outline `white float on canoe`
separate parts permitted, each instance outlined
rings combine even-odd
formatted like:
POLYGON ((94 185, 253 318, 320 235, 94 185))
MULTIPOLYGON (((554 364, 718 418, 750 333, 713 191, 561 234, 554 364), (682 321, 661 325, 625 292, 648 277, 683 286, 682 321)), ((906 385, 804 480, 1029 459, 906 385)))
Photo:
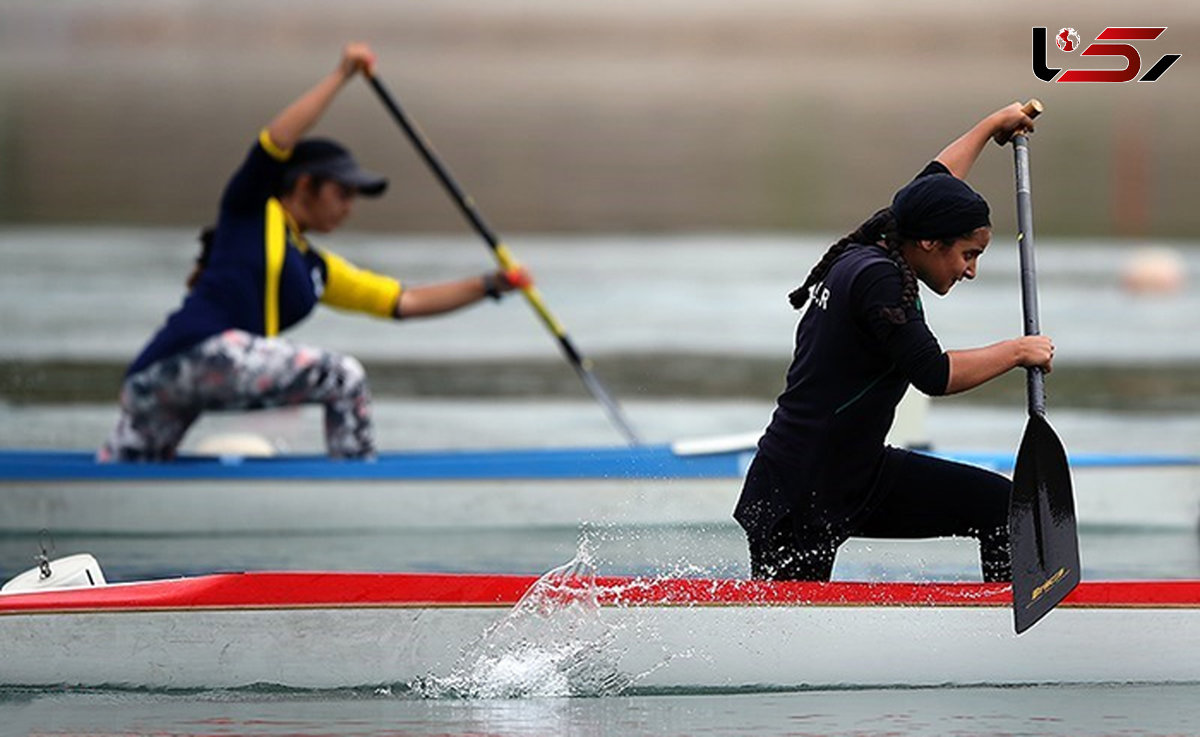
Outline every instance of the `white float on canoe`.
POLYGON ((595 578, 567 568, 544 576, 301 572, 226 573, 168 580, 105 584, 96 566, 95 586, 40 591, 30 580, 0 592, 0 685, 126 687, 161 689, 277 686, 294 688, 407 687, 422 693, 465 695, 603 694, 637 691, 1059 683, 1194 682, 1200 678, 1200 581, 1085 582, 1030 632, 1014 635, 1009 585, 969 583, 771 583, 739 580, 595 578))
MULTIPOLYGON (((573 527, 582 523, 637 525, 733 525, 731 514, 757 437, 736 437, 631 447, 569 447, 534 449, 458 450, 383 453, 373 462, 331 460, 314 454, 261 457, 236 455, 189 456, 167 463, 98 464, 87 452, 0 450, 0 534, 29 534, 44 529, 57 533, 143 534, 265 532, 335 532, 458 527, 573 527)), ((1080 526, 1191 528, 1200 523, 1200 457, 1142 454, 1078 454, 1071 456, 1080 526)), ((940 452, 935 454, 1010 473, 1015 454, 1005 453, 940 452)))

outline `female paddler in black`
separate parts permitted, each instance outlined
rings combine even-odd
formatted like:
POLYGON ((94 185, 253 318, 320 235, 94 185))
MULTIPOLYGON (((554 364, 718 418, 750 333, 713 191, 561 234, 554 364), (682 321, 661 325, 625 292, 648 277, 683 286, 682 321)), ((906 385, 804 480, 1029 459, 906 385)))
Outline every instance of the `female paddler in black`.
POLYGON ((1047 336, 1024 336, 976 349, 943 351, 926 323, 917 283, 945 296, 959 280, 975 278, 977 262, 991 241, 989 206, 963 179, 990 139, 1003 143, 1017 131, 1032 130, 1032 121, 1015 103, 989 115, 948 146, 883 208, 831 247, 789 299, 794 307, 805 310, 797 327, 794 355, 781 396, 749 469, 734 516, 747 532, 753 578, 784 580, 829 580, 838 547, 850 537, 916 538, 970 536, 979 539, 984 581, 1011 580, 1007 519, 1011 483, 1004 475, 884 445, 897 405, 910 384, 928 395, 948 395, 971 389, 1017 367, 1051 368, 1053 344, 1047 336))

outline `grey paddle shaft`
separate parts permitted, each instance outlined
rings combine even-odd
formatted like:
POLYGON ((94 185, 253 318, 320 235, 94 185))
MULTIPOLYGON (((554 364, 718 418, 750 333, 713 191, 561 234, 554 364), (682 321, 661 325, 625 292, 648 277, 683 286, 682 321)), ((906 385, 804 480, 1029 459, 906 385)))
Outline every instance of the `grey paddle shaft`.
MULTIPOLYGON (((1025 335, 1040 335, 1035 259, 1028 138, 1024 135, 1015 135, 1013 139, 1015 166, 1019 253, 1025 335)), ((1030 415, 1045 415, 1044 373, 1041 368, 1034 367, 1027 369, 1027 385, 1028 407, 1030 415)))

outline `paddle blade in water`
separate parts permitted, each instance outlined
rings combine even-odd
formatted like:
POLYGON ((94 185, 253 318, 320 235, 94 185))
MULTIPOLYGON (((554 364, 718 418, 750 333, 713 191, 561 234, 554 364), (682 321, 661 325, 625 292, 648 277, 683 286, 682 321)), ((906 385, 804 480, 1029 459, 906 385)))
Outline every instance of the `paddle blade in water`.
POLYGON ((1030 415, 1019 451, 1014 471, 1009 523, 1011 540, 1015 629, 1018 634, 1027 630, 1071 592, 1080 580, 1080 565, 1071 476, 1065 451, 1057 435, 1042 414, 1030 415))

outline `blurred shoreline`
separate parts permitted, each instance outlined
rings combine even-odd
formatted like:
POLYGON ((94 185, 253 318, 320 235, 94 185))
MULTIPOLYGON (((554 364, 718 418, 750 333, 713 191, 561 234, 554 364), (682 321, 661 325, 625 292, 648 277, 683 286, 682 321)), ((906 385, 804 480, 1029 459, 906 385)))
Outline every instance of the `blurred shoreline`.
MULTIPOLYGON (((81 3, 8 0, 0 40, 0 222, 201 225, 211 219, 219 190, 257 131, 276 111, 333 67, 344 41, 365 38, 379 51, 381 73, 500 232, 656 232, 683 229, 849 231, 948 142, 988 112, 1013 100, 1039 96, 1048 106, 1034 143, 1038 225, 1041 233, 1188 238, 1200 229, 1195 203, 1200 197, 1192 130, 1200 95, 1200 75, 1188 54, 1156 83, 1098 85, 1046 84, 1031 75, 1031 26, 1070 23, 1088 37, 1115 21, 1169 26, 1161 40, 1143 46, 1145 57, 1200 45, 1200 5, 1168 0, 1135 13, 1116 0, 1050 13, 1044 3, 1018 0, 999 13, 992 6, 937 0, 919 3, 678 0, 551 3, 540 0, 451 0, 435 3, 369 0, 240 3, 229 0, 81 3)), ((465 225, 364 84, 345 89, 319 131, 346 139, 366 163, 392 176, 395 186, 383 201, 362 204, 355 227, 420 232, 465 232, 465 225)), ((989 146, 971 179, 993 202, 998 228, 1012 224, 1009 153, 989 146)), ((1106 62, 1063 56, 1073 66, 1106 62)))

